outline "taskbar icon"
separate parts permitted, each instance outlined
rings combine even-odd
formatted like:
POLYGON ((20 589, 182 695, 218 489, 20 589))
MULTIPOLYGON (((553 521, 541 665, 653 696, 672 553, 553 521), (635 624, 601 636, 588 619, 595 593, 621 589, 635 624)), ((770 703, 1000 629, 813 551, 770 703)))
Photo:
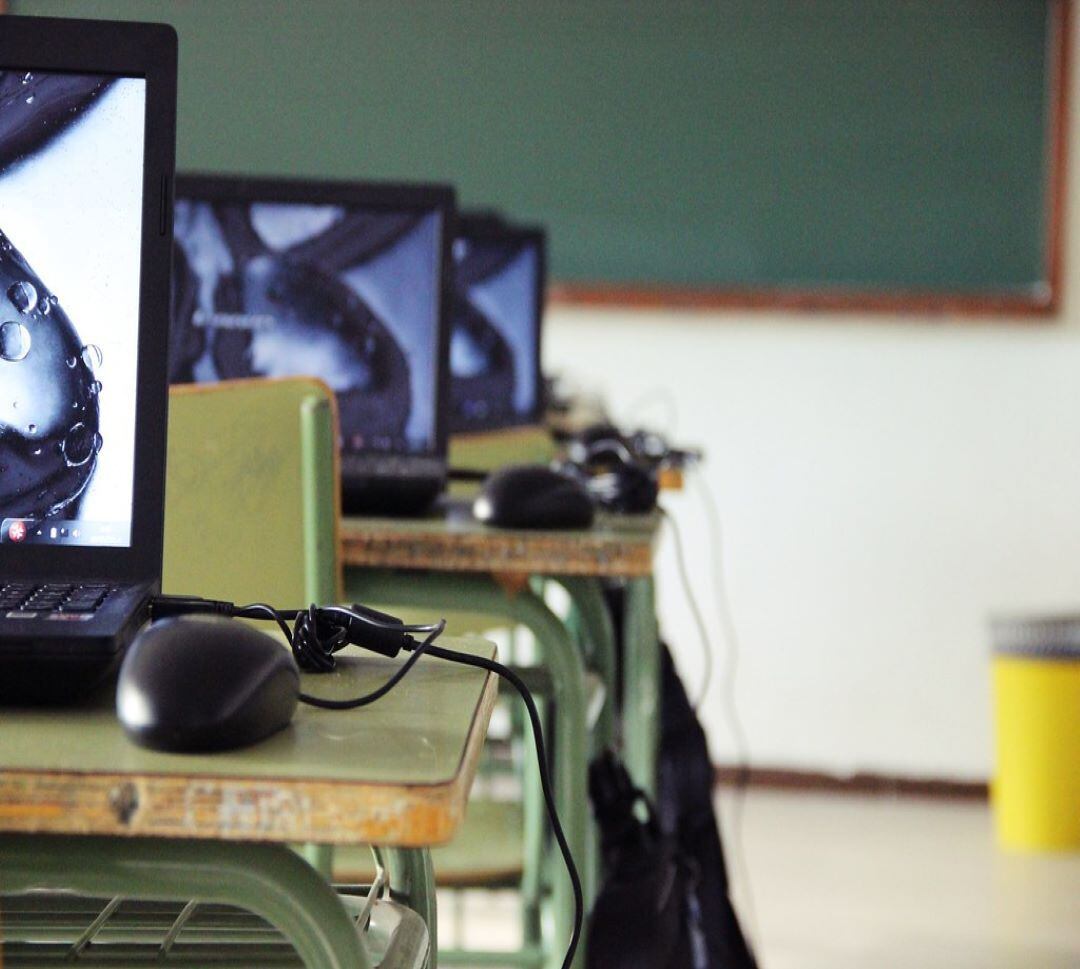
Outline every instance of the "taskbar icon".
POLYGON ((111 533, 114 527, 109 523, 87 523, 79 521, 45 521, 21 518, 5 518, 0 523, 0 544, 85 544, 89 538, 91 544, 100 543, 102 538, 112 538, 111 533))

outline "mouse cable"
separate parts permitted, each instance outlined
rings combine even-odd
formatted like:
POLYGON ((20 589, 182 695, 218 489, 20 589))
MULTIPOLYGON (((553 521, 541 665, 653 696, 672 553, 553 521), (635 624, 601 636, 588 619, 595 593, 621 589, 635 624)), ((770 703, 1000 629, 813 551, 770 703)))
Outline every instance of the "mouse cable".
POLYGON ((520 696, 528 712, 538 763, 542 791, 553 833, 563 859, 572 887, 575 909, 572 933, 562 965, 562 969, 570 969, 580 940, 584 916, 584 903, 581 881, 557 813, 540 719, 534 699, 526 685, 513 670, 493 660, 439 646, 428 644, 426 651, 429 655, 452 662, 481 669, 498 676, 512 686, 520 696))
POLYGON ((299 700, 306 704, 326 709, 354 709, 374 702, 387 694, 404 678, 427 648, 445 629, 445 619, 433 624, 407 624, 395 617, 358 604, 350 608, 335 606, 281 610, 264 603, 254 603, 238 606, 231 602, 194 597, 161 595, 151 601, 151 621, 186 615, 197 614, 274 621, 290 646, 298 666, 303 670, 316 673, 330 673, 336 666, 335 653, 351 644, 393 658, 403 649, 413 650, 408 659, 380 688, 360 697, 337 700, 300 693, 299 700), (427 634, 425 639, 417 641, 411 633, 427 634))
POLYGON ((312 605, 306 609, 278 610, 263 602, 239 606, 227 601, 163 595, 151 600, 150 615, 152 620, 195 614, 274 621, 290 645, 299 667, 314 673, 330 673, 337 664, 333 654, 351 644, 394 658, 402 649, 412 654, 384 684, 369 694, 343 701, 300 694, 302 702, 325 709, 348 709, 366 705, 391 692, 424 654, 490 672, 508 682, 520 696, 529 714, 543 795, 551 826, 571 883, 575 906, 574 925, 562 967, 570 969, 579 943, 584 919, 584 901, 580 878, 557 812, 539 713, 528 687, 514 671, 491 659, 433 645, 445 628, 445 619, 432 624, 407 624, 392 616, 361 605, 319 607, 312 605), (412 633, 425 634, 421 641, 416 640, 412 633))
POLYGON ((583 456, 579 459, 571 459, 570 463, 583 467, 591 464, 609 455, 614 455, 621 464, 633 464, 637 462, 638 458, 620 437, 606 436, 581 444, 579 449, 583 456))
MULTIPOLYGON (((350 643, 347 622, 341 623, 337 616, 352 617, 351 610, 335 607, 310 607, 306 610, 292 610, 281 612, 263 603, 253 603, 238 608, 234 614, 237 618, 269 619, 277 622, 291 646, 298 665, 312 672, 323 673, 332 671, 336 664, 332 654, 350 643), (319 637, 318 622, 326 613, 334 614, 333 629, 328 640, 319 637), (323 665, 316 665, 308 658, 321 653, 323 665), (290 631, 286 618, 295 618, 294 628, 290 631)), ((445 628, 445 619, 431 626, 422 628, 431 630, 423 640, 418 642, 411 636, 403 637, 402 648, 413 650, 408 658, 387 681, 373 691, 360 697, 338 700, 300 693, 298 699, 307 705, 330 710, 348 710, 368 705, 380 699, 396 687, 445 628)), ((370 649, 365 637, 365 641, 353 644, 370 649)), ((378 649, 385 655, 393 655, 384 650, 378 649)))
POLYGON ((707 626, 692 587, 688 569, 680 530, 673 516, 665 509, 658 506, 660 513, 670 527, 674 542, 677 564, 686 597, 701 641, 704 663, 702 680, 697 697, 691 705, 696 713, 705 700, 712 680, 714 661, 712 641, 709 635, 707 626))
POLYGON ((658 385, 647 389, 638 394, 627 406, 620 408, 620 415, 628 423, 632 424, 639 423, 641 412, 649 408, 653 402, 659 403, 666 412, 666 420, 661 420, 664 435, 671 436, 676 433, 679 422, 679 411, 677 397, 669 385, 658 385))
MULTIPOLYGON (((749 768, 745 734, 739 719, 734 690, 739 649, 739 642, 731 613, 722 564, 723 546, 719 515, 714 499, 706 484, 695 476, 701 494, 706 503, 715 596, 714 605, 719 614, 726 641, 722 703, 735 746, 737 762, 732 817, 732 838, 734 845, 734 862, 740 876, 744 894, 747 919, 743 932, 748 950, 753 954, 755 940, 759 938, 755 899, 747 862, 743 829, 743 817, 749 768)), ((696 713, 705 700, 713 674, 714 659, 712 641, 707 632, 707 626, 691 587, 680 531, 673 516, 661 507, 661 513, 671 528, 674 539, 678 566, 687 598, 692 610, 705 651, 706 667, 699 696, 692 706, 696 713)))
POLYGON ((726 535, 715 494, 703 476, 695 475, 690 479, 698 492, 706 514, 714 591, 713 601, 726 643, 723 668, 722 703, 734 746, 736 762, 731 815, 735 865, 742 882, 745 913, 747 917, 746 941, 751 950, 760 936, 754 888, 750 873, 744 837, 744 819, 751 767, 748 739, 740 716, 736 689, 741 651, 741 643, 733 613, 724 562, 726 545, 726 535))

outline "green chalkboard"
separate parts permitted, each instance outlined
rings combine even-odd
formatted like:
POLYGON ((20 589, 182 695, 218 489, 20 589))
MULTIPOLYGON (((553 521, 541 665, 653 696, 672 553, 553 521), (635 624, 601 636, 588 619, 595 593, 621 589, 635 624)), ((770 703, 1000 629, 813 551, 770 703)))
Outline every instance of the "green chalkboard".
POLYGON ((1047 242, 1053 197, 1048 161, 1052 127, 1055 0, 324 0, 11 0, 12 12, 156 19, 173 22, 182 41, 178 164, 189 169, 452 181, 466 205, 495 207, 550 227, 552 276, 560 282, 729 289, 1001 294, 1046 301, 1050 279, 1047 242))

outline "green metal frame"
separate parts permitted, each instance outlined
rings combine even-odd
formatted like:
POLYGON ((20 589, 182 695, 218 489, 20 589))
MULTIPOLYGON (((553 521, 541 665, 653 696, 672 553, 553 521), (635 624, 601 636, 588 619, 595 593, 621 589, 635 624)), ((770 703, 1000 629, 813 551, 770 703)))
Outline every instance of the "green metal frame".
POLYGON ((434 954, 437 948, 437 909, 435 888, 436 884, 430 851, 426 849, 384 848, 389 873, 392 898, 405 904, 420 916, 427 927, 431 942, 427 965, 432 968, 436 962, 434 954))
POLYGON ((429 969, 434 965, 435 883, 428 849, 384 849, 391 899, 407 911, 361 893, 341 895, 318 872, 283 846, 202 840, 124 839, 95 836, 0 836, 0 895, 45 889, 21 899, 19 917, 8 918, 9 932, 0 935, 0 954, 7 950, 9 965, 53 965, 77 959, 91 965, 205 966, 208 962, 241 965, 282 963, 280 945, 260 926, 228 913, 203 926, 186 920, 197 909, 204 912, 208 905, 226 905, 259 916, 280 932, 306 967, 373 966, 372 950, 380 955, 379 969, 429 969), (176 902, 172 912, 145 911, 147 902, 176 902), (135 915, 115 911, 120 902, 139 907, 135 915), (357 926, 357 915, 366 909, 367 921, 357 926), (50 893, 78 892, 76 899, 50 893), (180 936, 185 945, 171 948, 180 936))
POLYGON ((198 840, 122 839, 107 837, 39 835, 0 835, 0 892, 11 893, 42 889, 113 898, 123 897, 184 902, 191 900, 240 906, 268 921, 292 944, 308 969, 370 969, 371 965, 349 913, 332 887, 298 856, 283 845, 198 840))
POLYGON ((561 576, 551 578, 566 589, 572 604, 572 628, 578 630, 592 668, 600 674, 613 702, 605 703, 596 731, 597 747, 619 746, 629 770, 636 783, 651 795, 655 795, 659 733, 660 662, 659 633, 655 607, 655 583, 651 577, 623 579, 624 679, 622 696, 617 695, 617 649, 612 619, 598 578, 561 576))
POLYGON ((655 609, 655 587, 652 577, 626 579, 623 624, 624 633, 622 727, 624 761, 634 781, 652 797, 656 792, 659 742, 660 664, 659 634, 655 609))
POLYGON ((578 631, 580 645, 588 659, 588 666, 600 675, 605 691, 605 699, 594 731, 597 746, 602 748, 614 745, 617 740, 617 717, 616 704, 617 680, 615 635, 611 617, 606 605, 599 580, 590 577, 556 576, 551 579, 562 586, 570 597, 573 617, 570 626, 578 631))

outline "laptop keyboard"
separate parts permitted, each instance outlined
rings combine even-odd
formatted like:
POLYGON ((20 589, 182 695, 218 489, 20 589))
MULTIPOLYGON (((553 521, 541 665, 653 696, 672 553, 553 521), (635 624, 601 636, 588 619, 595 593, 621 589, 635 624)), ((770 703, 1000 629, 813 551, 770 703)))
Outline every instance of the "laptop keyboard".
POLYGON ((88 614, 96 612, 115 589, 107 584, 69 584, 7 583, 0 586, 0 616, 9 612, 24 613, 75 613, 88 614))
POLYGON ((444 460, 417 455, 346 454, 341 455, 341 469, 343 476, 361 477, 365 476, 396 479, 427 478, 440 478, 444 476, 446 468, 444 460))

